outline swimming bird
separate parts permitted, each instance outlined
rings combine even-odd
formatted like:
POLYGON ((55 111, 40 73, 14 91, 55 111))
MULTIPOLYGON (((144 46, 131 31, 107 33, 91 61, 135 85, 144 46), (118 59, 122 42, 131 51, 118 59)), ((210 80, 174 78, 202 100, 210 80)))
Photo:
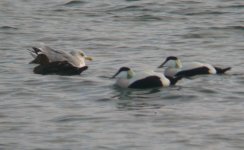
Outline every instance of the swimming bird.
POLYGON ((194 62, 188 65, 183 67, 181 62, 180 59, 174 56, 170 56, 166 58, 166 60, 157 68, 160 68, 167 67, 164 72, 164 75, 167 77, 180 77, 178 76, 185 77, 191 77, 196 75, 213 74, 223 74, 227 71, 231 69, 231 67, 223 68, 217 67, 210 64, 202 63, 198 62, 194 62))
POLYGON ((137 74, 131 69, 128 67, 121 67, 115 74, 112 78, 116 78, 116 85, 123 88, 130 88, 143 89, 148 88, 163 87, 167 87, 171 85, 175 85, 177 81, 181 79, 182 77, 171 78, 167 78, 163 75, 165 74, 154 72, 145 72, 137 74))
POLYGON ((62 51, 58 51, 51 48, 47 46, 44 45, 40 48, 33 47, 29 52, 32 55, 34 59, 30 63, 40 64, 34 68, 33 72, 37 74, 44 74, 42 75, 49 74, 68 75, 76 75, 80 74, 85 70, 88 68, 85 63, 85 59, 90 61, 93 59, 90 57, 86 56, 84 52, 82 51, 73 51, 69 53, 62 51))

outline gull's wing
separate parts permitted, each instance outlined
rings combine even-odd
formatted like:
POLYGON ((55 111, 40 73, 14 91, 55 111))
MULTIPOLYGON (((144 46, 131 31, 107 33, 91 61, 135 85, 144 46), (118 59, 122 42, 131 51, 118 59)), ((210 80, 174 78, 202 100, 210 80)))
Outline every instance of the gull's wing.
POLYGON ((43 54, 44 54, 49 58, 50 62, 62 61, 66 61, 68 56, 69 55, 65 52, 56 50, 49 47, 45 45, 41 45, 43 46, 39 49, 41 49, 43 54))
POLYGON ((59 50, 56 50, 44 45, 42 47, 43 54, 44 53, 47 55, 51 62, 60 61, 66 61, 71 64, 75 67, 76 67, 80 68, 85 66, 85 62, 84 57, 83 57, 78 53, 73 52, 69 53, 59 50))
POLYGON ((39 48, 34 47, 30 50, 29 51, 32 56, 36 59, 39 54, 44 54, 48 58, 49 62, 57 62, 66 61, 75 67, 80 68, 85 66, 85 62, 84 57, 81 56, 80 53, 76 52, 67 53, 67 52, 59 50, 56 50, 50 47, 45 45, 46 44, 41 44, 41 47, 39 48))

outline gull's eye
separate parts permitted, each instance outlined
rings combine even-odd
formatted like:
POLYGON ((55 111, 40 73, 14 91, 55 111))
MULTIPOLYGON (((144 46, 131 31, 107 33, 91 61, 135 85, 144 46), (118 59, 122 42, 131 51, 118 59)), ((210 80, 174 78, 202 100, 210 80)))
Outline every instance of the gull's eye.
POLYGON ((83 58, 84 57, 84 53, 81 52, 80 54, 83 58))

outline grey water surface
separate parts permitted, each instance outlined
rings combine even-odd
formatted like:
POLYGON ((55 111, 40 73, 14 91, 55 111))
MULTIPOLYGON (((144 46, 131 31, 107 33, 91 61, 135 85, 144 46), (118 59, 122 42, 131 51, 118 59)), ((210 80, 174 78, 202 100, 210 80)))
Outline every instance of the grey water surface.
POLYGON ((182 149, 223 150, 244 149, 244 60, 244 0, 109 0, 0 0, 0 7, 0 149, 7 150, 101 150, 177 150, 182 149), (166 57, 171 55, 179 56, 183 62, 200 61, 223 67, 231 66, 232 70, 223 76, 211 75, 182 80, 175 86, 167 88, 140 90, 121 89, 114 86, 114 80, 109 79, 121 66, 128 66, 137 71, 148 70, 164 71, 156 68, 166 57), (28 64, 32 58, 26 50, 34 46, 39 46, 40 43, 44 43, 56 49, 68 51, 81 49, 94 58, 93 62, 88 62, 89 69, 79 76, 38 75, 31 72, 36 65, 28 64))

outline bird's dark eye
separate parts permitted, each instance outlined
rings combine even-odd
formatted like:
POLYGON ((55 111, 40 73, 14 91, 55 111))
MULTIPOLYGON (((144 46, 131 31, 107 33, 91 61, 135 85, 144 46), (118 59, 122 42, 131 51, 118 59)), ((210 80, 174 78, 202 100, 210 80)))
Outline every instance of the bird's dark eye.
POLYGON ((83 56, 85 55, 81 52, 80 55, 83 56))

